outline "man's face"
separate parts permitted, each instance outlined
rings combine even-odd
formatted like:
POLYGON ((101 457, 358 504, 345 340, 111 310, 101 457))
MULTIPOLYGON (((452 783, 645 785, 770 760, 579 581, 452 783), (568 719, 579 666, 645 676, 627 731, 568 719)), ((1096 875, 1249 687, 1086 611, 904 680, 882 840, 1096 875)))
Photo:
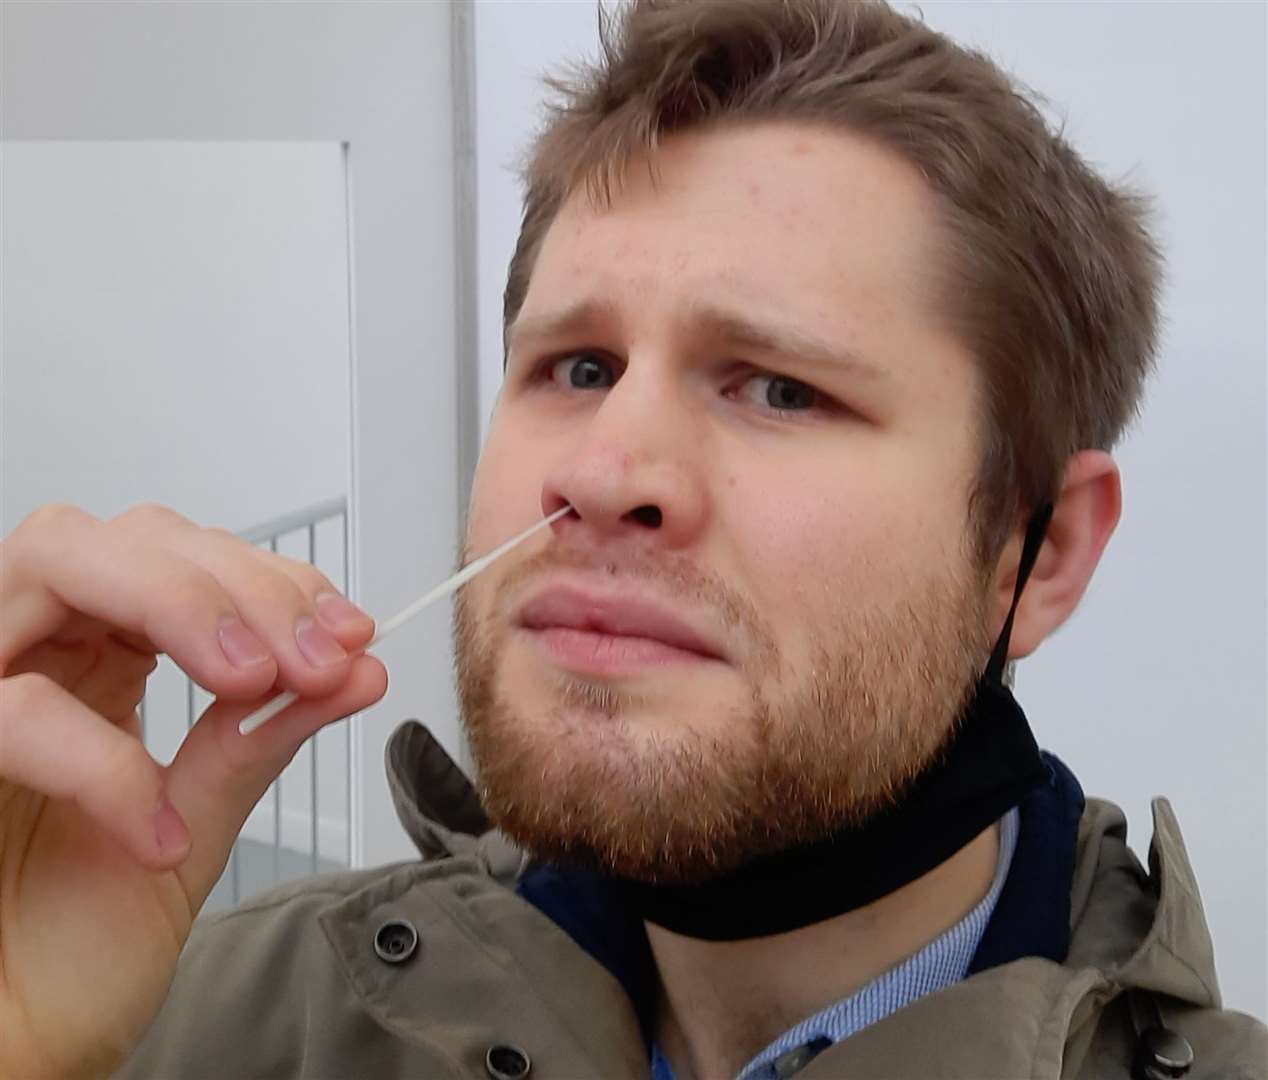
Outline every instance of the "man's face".
POLYGON ((859 819, 883 804, 938 751, 990 652, 986 579, 971 560, 966 502, 978 459, 977 385, 971 359, 945 328, 935 303, 938 231, 934 200, 913 168, 867 140, 788 123, 676 135, 662 143, 654 185, 644 162, 632 163, 610 207, 598 209, 580 192, 567 201, 543 242, 524 304, 512 328, 506 376, 476 476, 464 559, 485 552, 567 502, 575 510, 476 579, 460 593, 454 619, 459 693, 488 813, 512 838, 544 857, 567 857, 643 880, 696 880, 859 819))

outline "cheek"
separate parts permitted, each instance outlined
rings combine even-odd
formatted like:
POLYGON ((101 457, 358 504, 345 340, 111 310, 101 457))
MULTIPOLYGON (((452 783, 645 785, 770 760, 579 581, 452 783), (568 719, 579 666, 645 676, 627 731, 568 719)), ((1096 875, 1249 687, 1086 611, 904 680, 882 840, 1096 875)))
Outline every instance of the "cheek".
POLYGON ((474 473, 468 514, 467 541, 469 555, 478 555, 501 543, 540 516, 543 480, 540 455, 523 453, 523 447, 530 444, 515 430, 513 424, 499 420, 496 412, 474 473))
POLYGON ((734 558, 742 584, 776 635, 782 649, 794 651, 818 630, 837 621, 852 608, 871 610, 889 607, 923 570, 946 558, 938 534, 955 527, 946 517, 945 494, 928 490, 927 465, 924 477, 896 458, 858 468, 840 468, 814 476, 813 470, 784 471, 755 484, 747 482, 728 489, 726 534, 736 538, 734 558))

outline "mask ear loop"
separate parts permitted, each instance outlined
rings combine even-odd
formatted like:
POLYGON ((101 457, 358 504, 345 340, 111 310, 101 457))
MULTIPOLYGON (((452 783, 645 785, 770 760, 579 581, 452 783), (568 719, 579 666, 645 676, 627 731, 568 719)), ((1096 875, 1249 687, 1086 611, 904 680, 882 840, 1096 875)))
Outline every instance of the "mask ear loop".
POLYGON ((1014 618, 1022 591, 1035 563, 1054 512, 1054 504, 1049 502, 1042 505, 1036 512, 1029 523, 1020 559, 1013 601, 983 677, 985 681, 998 685, 1002 684, 1014 618))

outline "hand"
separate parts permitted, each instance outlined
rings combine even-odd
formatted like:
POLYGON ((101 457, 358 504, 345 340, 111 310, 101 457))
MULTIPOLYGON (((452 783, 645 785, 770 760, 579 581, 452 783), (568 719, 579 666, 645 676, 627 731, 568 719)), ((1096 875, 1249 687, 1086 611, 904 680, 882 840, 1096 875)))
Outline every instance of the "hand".
POLYGON ((49 505, 34 512, 0 543, 0 1078, 103 1076, 122 1064, 162 1005, 193 920, 224 868, 232 845, 251 809, 305 741, 325 725, 374 704, 387 690, 387 672, 376 658, 357 652, 374 637, 374 620, 355 609, 339 623, 318 612, 316 597, 335 588, 314 566, 257 549, 223 530, 202 528, 163 506, 141 505, 105 522, 71 505, 49 505), (141 743, 136 708, 161 652, 217 698, 198 719, 168 768, 155 763, 141 743), (247 737, 237 732, 238 721, 281 689, 293 689, 302 699, 247 737))

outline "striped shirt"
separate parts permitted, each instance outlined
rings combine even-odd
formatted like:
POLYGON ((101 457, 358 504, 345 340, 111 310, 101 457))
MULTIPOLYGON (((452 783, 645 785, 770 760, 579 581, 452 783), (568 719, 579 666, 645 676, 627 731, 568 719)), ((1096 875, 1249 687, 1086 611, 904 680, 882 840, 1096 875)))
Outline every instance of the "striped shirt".
MULTIPOLYGON (((999 898, 1011 864, 1019 829, 1019 811, 1015 808, 1001 818, 997 865, 990 889, 981 902, 958 923, 902 963, 873 980, 853 994, 793 1026, 766 1047, 742 1069, 736 1080, 784 1080, 825 1048, 881 1020, 918 999, 964 979, 999 898)), ((672 1068, 654 1045, 652 1052, 652 1080, 674 1080, 672 1068)))

